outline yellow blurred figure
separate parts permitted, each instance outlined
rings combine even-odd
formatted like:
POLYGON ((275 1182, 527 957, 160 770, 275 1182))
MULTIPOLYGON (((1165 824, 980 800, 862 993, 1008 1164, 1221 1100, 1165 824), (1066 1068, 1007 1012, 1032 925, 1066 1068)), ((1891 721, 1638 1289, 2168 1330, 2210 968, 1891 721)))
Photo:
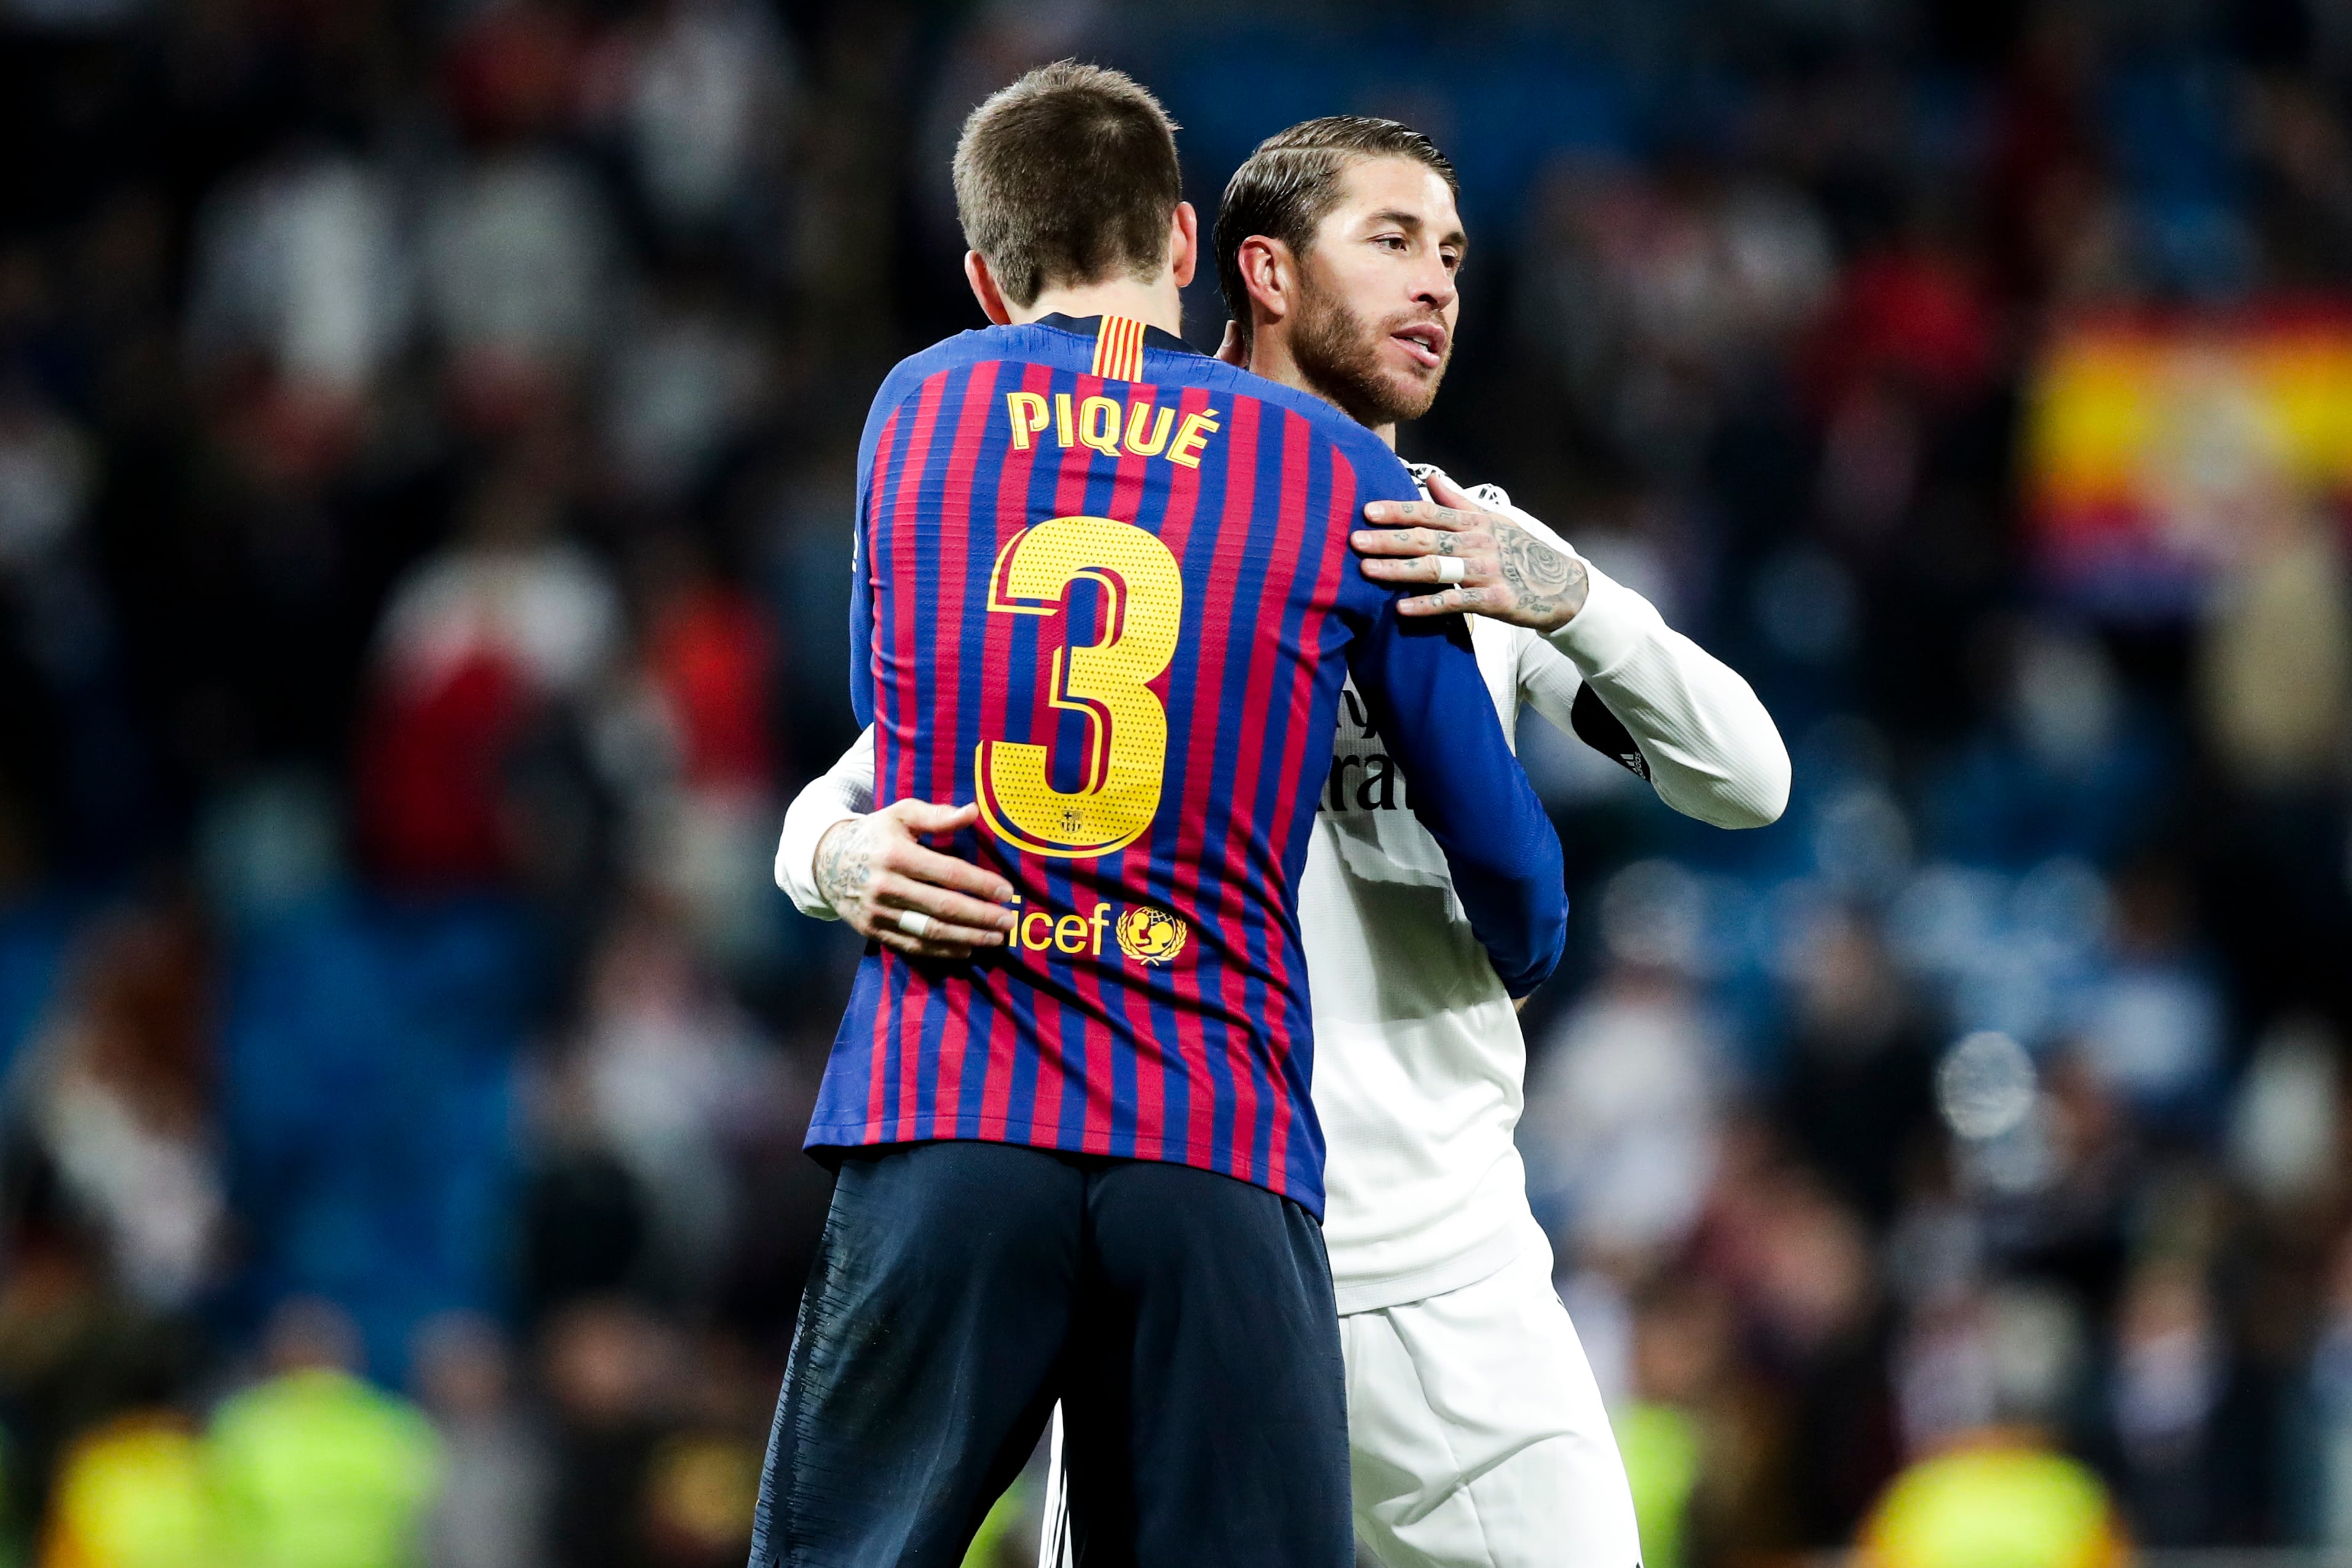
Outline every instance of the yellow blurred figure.
POLYGON ((233 1568, 416 1568, 424 1557, 425 1519, 440 1483, 441 1451, 438 1438, 422 1411, 352 1373, 359 1354, 357 1330, 341 1310, 323 1300, 299 1299, 280 1306, 265 1334, 265 1358, 278 1374, 228 1399, 215 1412, 206 1444, 221 1555, 233 1568))
POLYGON ((344 1372, 316 1368, 289 1373, 233 1397, 217 1413, 210 1439, 223 1541, 237 1568, 409 1568, 422 1560, 422 1525, 438 1479, 438 1441, 423 1415, 406 1404, 344 1372))
POLYGON ((1014 1528, 1029 1506, 1029 1489, 1025 1478, 1017 1478, 991 1508, 969 1545, 961 1568, 1002 1568, 1013 1557, 1012 1536, 1014 1528))
POLYGON ((2018 1434, 1994 1432, 1915 1464, 1895 1479, 1863 1526, 1858 1557, 1863 1568, 2120 1568, 2131 1556, 2105 1487, 2088 1468, 2018 1434))
POLYGON ((1684 1568, 1686 1527, 1702 1476, 1704 1445, 1697 1421, 1685 1411, 1659 1402, 1639 1402, 1622 1408, 1613 1416, 1613 1426, 1633 1494, 1644 1568, 1684 1568))
POLYGON ((39 1561, 40 1568, 213 1568, 221 1562, 215 1539, 203 1440, 184 1419, 169 1413, 144 1413, 123 1417, 79 1439, 59 1467, 39 1561))

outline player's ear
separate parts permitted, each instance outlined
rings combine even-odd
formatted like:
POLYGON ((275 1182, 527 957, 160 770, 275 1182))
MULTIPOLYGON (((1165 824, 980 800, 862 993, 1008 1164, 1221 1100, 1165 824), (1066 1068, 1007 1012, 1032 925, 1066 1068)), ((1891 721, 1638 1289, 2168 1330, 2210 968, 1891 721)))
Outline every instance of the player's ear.
POLYGON ((1280 322, 1290 313, 1295 304, 1296 273, 1292 255, 1286 242, 1263 236, 1251 236, 1242 242, 1238 254, 1240 275, 1256 319, 1280 322))
POLYGON ((1199 258, 1199 235, 1197 212, 1189 202, 1180 202, 1174 211, 1171 235, 1170 265, 1174 282, 1180 289, 1189 286, 1196 273, 1199 258))
POLYGON ((1013 317, 985 257, 975 250, 968 250, 964 261, 964 268, 968 282, 986 318, 994 325, 1012 325, 1013 317))

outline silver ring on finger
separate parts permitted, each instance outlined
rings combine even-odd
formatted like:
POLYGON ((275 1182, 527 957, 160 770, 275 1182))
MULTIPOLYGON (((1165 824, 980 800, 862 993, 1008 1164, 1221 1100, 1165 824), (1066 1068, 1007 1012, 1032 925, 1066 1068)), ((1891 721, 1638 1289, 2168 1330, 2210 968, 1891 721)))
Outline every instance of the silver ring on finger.
POLYGON ((910 909, 899 911, 896 923, 902 932, 918 941, 928 940, 936 923, 931 917, 921 911, 910 909))
POLYGON ((1435 561, 1437 580, 1441 583, 1450 584, 1461 583, 1467 575, 1468 568, 1466 561, 1457 556, 1436 556, 1435 561))

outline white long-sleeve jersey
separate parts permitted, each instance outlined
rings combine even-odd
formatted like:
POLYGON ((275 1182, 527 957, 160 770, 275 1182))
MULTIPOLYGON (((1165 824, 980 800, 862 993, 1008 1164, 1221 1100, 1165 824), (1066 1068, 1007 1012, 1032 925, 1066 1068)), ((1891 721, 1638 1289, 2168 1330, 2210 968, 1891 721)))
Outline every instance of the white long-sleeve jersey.
MULTIPOLYGON (((1416 1300, 1484 1279, 1510 1261, 1527 1230, 1526 1177, 1513 1138, 1523 1103, 1525 1048, 1516 1013, 1454 895, 1441 849, 1412 812, 1408 790, 1351 685, 1344 689, 1334 754, 1298 891, 1315 1030, 1313 1100, 1327 1142, 1325 1234, 1340 1310, 1348 1314, 1416 1300)), ((1675 810, 1726 828, 1776 820, 1788 798, 1790 761, 1774 723, 1744 679, 1666 624, 1648 600, 1588 564, 1589 594, 1582 610, 1550 637, 1480 616, 1469 621, 1475 652, 1508 736, 1524 704, 1642 775, 1675 810)), ((776 861, 776 879, 806 914, 838 919, 814 884, 814 850, 827 829, 873 805, 873 737, 869 729, 833 768, 805 787, 788 811, 776 861)), ((1470 494, 1564 551, 1571 546, 1492 486, 1470 494)))

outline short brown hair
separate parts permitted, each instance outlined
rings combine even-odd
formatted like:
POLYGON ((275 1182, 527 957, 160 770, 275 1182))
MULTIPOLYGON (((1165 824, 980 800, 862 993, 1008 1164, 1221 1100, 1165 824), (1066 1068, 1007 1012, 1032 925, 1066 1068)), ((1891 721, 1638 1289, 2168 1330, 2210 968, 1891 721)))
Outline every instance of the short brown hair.
POLYGON ((1441 176, 1458 200, 1460 181, 1451 162, 1424 133, 1394 121, 1363 116, 1330 116, 1302 122, 1265 140, 1234 174, 1225 190, 1213 234, 1221 290, 1244 342, 1254 331, 1250 301, 1240 273, 1239 250, 1253 235, 1283 241, 1297 258, 1306 257, 1318 227, 1339 199, 1340 176, 1355 162, 1395 156, 1421 163, 1441 176))
POLYGON ((967 244, 987 259, 1007 300, 1025 308, 1048 286, 1100 282, 1123 271, 1142 280, 1155 277, 1166 262, 1170 225, 1182 194, 1172 121, 1151 93, 1118 70, 1066 60, 1035 68, 986 100, 966 119, 953 159, 953 183, 967 244))

